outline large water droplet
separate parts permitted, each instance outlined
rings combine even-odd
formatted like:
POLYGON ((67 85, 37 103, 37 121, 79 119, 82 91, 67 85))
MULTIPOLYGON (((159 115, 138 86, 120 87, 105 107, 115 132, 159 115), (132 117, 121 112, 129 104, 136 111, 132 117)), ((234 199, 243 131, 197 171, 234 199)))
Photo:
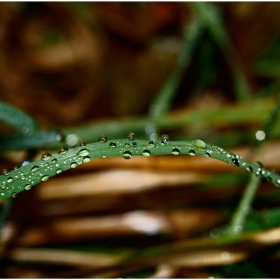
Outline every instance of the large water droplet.
POLYGON ((88 157, 84 157, 82 161, 84 163, 86 163, 90 161, 90 157, 86 156, 88 157))
POLYGON ((179 155, 180 154, 180 150, 178 148, 174 148, 172 151, 172 154, 175 155, 179 155))
POLYGON ((82 149, 78 152, 78 156, 79 156, 83 157, 89 155, 89 150, 87 149, 82 149))
POLYGON ((71 168, 76 168, 78 166, 77 162, 72 162, 70 165, 71 168))
POLYGON ((32 186, 31 184, 26 184, 25 186, 25 190, 30 190, 32 186))
POLYGON ((34 172, 38 170, 40 168, 38 166, 34 166, 31 168, 31 172, 34 172))
POLYGON ((161 134, 160 141, 161 143, 165 145, 169 144, 168 143, 168 141, 170 141, 170 139, 169 135, 165 134, 163 134, 162 136, 161 134))
POLYGON ((10 177, 7 179, 7 183, 11 183, 15 180, 14 179, 10 177))
POLYGON ((47 181, 49 178, 49 176, 47 175, 45 175, 41 177, 41 181, 47 181))
POLYGON ((105 136, 103 135, 99 137, 98 141, 102 143, 104 143, 108 141, 108 138, 105 136))
POLYGON ((149 150, 144 150, 142 153, 143 156, 150 156, 151 154, 149 150))
POLYGON ((41 161, 42 160, 46 161, 51 159, 52 155, 50 153, 46 152, 47 153, 43 153, 41 157, 41 161))
POLYGON ((117 146, 115 142, 111 142, 109 145, 109 147, 114 148, 117 146))
POLYGON ((135 139, 135 134, 133 132, 129 132, 126 137, 129 141, 134 141, 135 139))
POLYGON ((190 150, 189 153, 189 155, 193 156, 197 155, 196 154, 194 150, 190 150))
POLYGON ((125 151, 122 155, 124 159, 130 159, 132 157, 132 153, 129 151, 125 151))
POLYGON ((199 149, 203 149, 206 148, 206 144, 204 140, 202 139, 197 139, 195 140, 194 141, 194 146, 199 149))

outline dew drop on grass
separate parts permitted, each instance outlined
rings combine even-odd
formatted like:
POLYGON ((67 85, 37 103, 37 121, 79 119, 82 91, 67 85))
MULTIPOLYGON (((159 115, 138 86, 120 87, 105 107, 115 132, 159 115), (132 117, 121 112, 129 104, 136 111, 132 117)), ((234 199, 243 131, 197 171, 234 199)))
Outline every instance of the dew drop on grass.
POLYGON ((206 147, 206 142, 204 140, 200 139, 196 139, 195 141, 194 139, 194 146, 199 149, 205 149, 206 147))
POLYGON ((56 163, 57 161, 58 160, 54 158, 53 160, 52 158, 52 163, 56 163))
POLYGON ((130 146, 130 144, 129 143, 125 143, 124 146, 125 148, 129 148, 130 146))
POLYGON ((57 169, 56 172, 56 174, 60 174, 62 171, 62 169, 57 169))
POLYGON ((190 150, 189 153, 189 155, 193 156, 197 155, 196 154, 194 150, 190 150))
POLYGON ((47 181, 49 178, 49 176, 47 175, 45 175, 41 177, 41 181, 47 181))
POLYGON ((150 141, 147 146, 147 148, 151 148, 155 147, 155 143, 152 141, 150 141))
POLYGON ((25 186, 25 190, 30 190, 32 186, 30 185, 32 184, 26 184, 25 186))
POLYGON ((87 156, 83 158, 82 162, 85 163, 89 162, 90 161, 90 157, 87 156))
POLYGON ((172 154, 175 155, 179 155, 180 154, 180 150, 178 148, 174 148, 172 151, 172 154))
POLYGON ((72 162, 70 165, 71 168, 76 168, 78 166, 77 162, 72 162))
POLYGON ((204 156, 209 157, 210 157, 210 155, 207 151, 204 155, 204 156))
POLYGON ((14 198, 16 197, 16 193, 14 191, 12 194, 13 199, 14 198))
POLYGON ((105 136, 103 135, 99 137, 98 142, 104 143, 108 141, 108 138, 105 136))
POLYGON ((125 151, 122 155, 124 159, 130 159, 132 157, 132 153, 128 151, 125 151))
POLYGON ((107 158, 107 155, 104 154, 100 157, 104 158, 107 158))
POLYGON ((47 161, 51 159, 52 155, 50 153, 46 152, 47 153, 43 153, 41 157, 41 160, 47 161))
POLYGON ((142 153, 143 156, 150 156, 151 154, 149 150, 144 150, 142 153))
POLYGON ((38 170, 40 168, 38 166, 34 166, 31 168, 31 172, 34 172, 38 170))
POLYGON ((161 144, 166 145, 169 143, 167 142, 171 140, 170 139, 169 135, 165 134, 163 134, 162 136, 161 134, 160 140, 161 144))
POLYGON ((109 145, 109 147, 114 148, 117 146, 115 142, 111 142, 109 145))
POLYGON ((133 132, 129 132, 126 137, 129 141, 134 141, 135 139, 135 134, 133 132))
POLYGON ((253 168, 251 166, 247 166, 246 169, 247 171, 252 172, 253 172, 253 168))
POLYGON ((7 175, 9 173, 8 170, 9 169, 3 169, 2 173, 3 175, 7 175))
POLYGON ((232 158, 232 161, 233 165, 239 166, 239 160, 236 158, 232 158))
POLYGON ((11 183, 15 180, 14 179, 10 177, 7 179, 7 183, 11 183))
POLYGON ((87 149, 81 149, 78 153, 77 155, 83 157, 89 155, 89 150, 87 149))

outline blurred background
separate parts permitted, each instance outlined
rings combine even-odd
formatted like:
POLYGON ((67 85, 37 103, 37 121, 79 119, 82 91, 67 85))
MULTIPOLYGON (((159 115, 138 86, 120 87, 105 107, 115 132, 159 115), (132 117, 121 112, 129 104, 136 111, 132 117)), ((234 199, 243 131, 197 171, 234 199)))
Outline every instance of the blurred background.
MULTIPOLYGON (((269 130, 269 139, 258 149, 256 132, 261 131, 278 101, 280 77, 280 4, 256 2, 216 3, 166 2, 144 3, 100 2, 38 3, 0 3, 0 99, 34 117, 42 132, 59 128, 63 140, 36 147, 38 157, 44 151, 55 152, 62 146, 70 148, 83 141, 88 143, 97 141, 103 133, 110 139, 123 138, 132 130, 139 139, 151 139, 163 133, 170 135, 171 140, 189 140, 200 138, 228 149, 250 160, 260 160, 265 167, 280 171, 279 127, 280 121, 276 118, 269 130)), ((207 158, 183 156, 137 157, 125 162, 123 158, 98 159, 71 171, 67 171, 19 195, 14 199, 8 219, 1 231, 1 253, 0 276, 10 278, 41 278, 64 277, 135 278, 158 277, 162 278, 247 277, 280 277, 277 265, 280 261, 280 226, 280 190, 263 180, 254 199, 251 211, 244 226, 245 233, 232 241, 220 241, 220 229, 230 221, 249 179, 249 174, 233 166, 207 158)), ((18 167, 26 157, 26 149, 15 144, 12 149, 2 150, 1 168, 18 167)), ((14 131, 1 122, 0 136, 5 137, 14 131)), ((8 201, 4 201, 0 204, 3 210, 8 201)))

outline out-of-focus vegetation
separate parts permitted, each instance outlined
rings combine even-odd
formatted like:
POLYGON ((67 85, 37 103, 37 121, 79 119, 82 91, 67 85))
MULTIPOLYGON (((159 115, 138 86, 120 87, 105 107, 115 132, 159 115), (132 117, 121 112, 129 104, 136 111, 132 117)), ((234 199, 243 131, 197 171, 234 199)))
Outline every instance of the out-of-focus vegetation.
MULTIPOLYGON (((189 140, 199 138, 228 149, 251 161, 258 160, 266 167, 280 172, 280 134, 277 104, 279 93, 280 58, 278 54, 280 33, 279 3, 129 3, 21 3, 0 3, 0 98, 30 115, 35 121, 28 119, 35 131, 27 131, 25 127, 8 120, 1 124, 0 136, 1 168, 10 170, 24 161, 35 159, 45 151, 56 151, 61 146, 72 147, 83 142, 94 142, 103 134, 110 138, 124 138, 129 131, 136 133, 137 138, 157 138, 157 134, 168 133, 172 140, 189 140)), ((251 207, 247 199, 246 209, 236 210, 249 183, 249 176, 235 167, 209 158, 182 156, 134 157, 127 161, 122 158, 98 159, 55 177, 1 204, 0 276, 16 278, 89 277, 131 278, 146 277, 177 278, 228 277, 279 277, 278 265, 280 253, 280 190, 265 181, 254 182, 251 207), (232 232, 226 230, 240 210, 245 220, 240 231, 232 232)))

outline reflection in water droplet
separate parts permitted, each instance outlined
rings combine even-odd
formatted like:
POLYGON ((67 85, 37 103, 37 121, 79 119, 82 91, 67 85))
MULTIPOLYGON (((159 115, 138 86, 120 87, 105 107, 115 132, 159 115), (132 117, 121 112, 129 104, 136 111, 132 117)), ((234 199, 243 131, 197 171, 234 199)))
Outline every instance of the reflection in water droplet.
POLYGON ((48 175, 44 175, 43 177, 42 175, 41 181, 46 181, 50 178, 49 177, 48 175))
POLYGON ((107 137, 103 135, 99 137, 98 141, 102 143, 104 143, 108 141, 107 137))
POLYGON ((194 142, 194 146, 199 149, 203 149, 206 148, 206 144, 204 140, 200 139, 196 139, 194 142))
POLYGON ((125 151, 122 155, 124 159, 130 159, 132 157, 132 153, 128 151, 125 151))
POLYGON ((30 185, 32 184, 26 184, 25 186, 25 190, 30 190, 32 186, 30 185))
POLYGON ((190 150, 189 153, 189 155, 193 156, 197 155, 196 154, 194 150, 190 150))
POLYGON ((31 172, 34 172, 38 170, 40 168, 38 166, 34 166, 31 168, 31 172))
POLYGON ((89 150, 87 149, 81 149, 78 153, 77 155, 83 157, 89 155, 89 150))
POLYGON ((170 139, 169 135, 165 134, 163 134, 162 136, 161 134, 160 141, 161 143, 165 145, 169 144, 168 143, 168 141, 170 141, 170 139))
POLYGON ((134 141, 135 139, 135 134, 133 132, 129 132, 126 137, 129 141, 134 141))
POLYGON ((43 153, 41 157, 41 161, 42 160, 46 161, 51 159, 52 155, 50 153, 46 152, 47 153, 43 153))
POLYGON ((70 165, 71 168, 75 168, 79 165, 75 162, 72 162, 70 165))
POLYGON ((144 150, 142 153, 143 156, 150 156, 151 154, 149 150, 144 150))
POLYGON ((172 154, 175 155, 179 155, 180 154, 180 150, 178 148, 174 148, 172 151, 172 154))
POLYGON ((111 142, 109 145, 109 147, 114 148, 117 146, 115 142, 111 142))
POLYGON ((90 157, 86 156, 88 157, 84 157, 82 161, 84 163, 86 163, 90 161, 90 157))
POLYGON ((10 177, 7 179, 7 183, 11 183, 15 180, 14 179, 10 177))

